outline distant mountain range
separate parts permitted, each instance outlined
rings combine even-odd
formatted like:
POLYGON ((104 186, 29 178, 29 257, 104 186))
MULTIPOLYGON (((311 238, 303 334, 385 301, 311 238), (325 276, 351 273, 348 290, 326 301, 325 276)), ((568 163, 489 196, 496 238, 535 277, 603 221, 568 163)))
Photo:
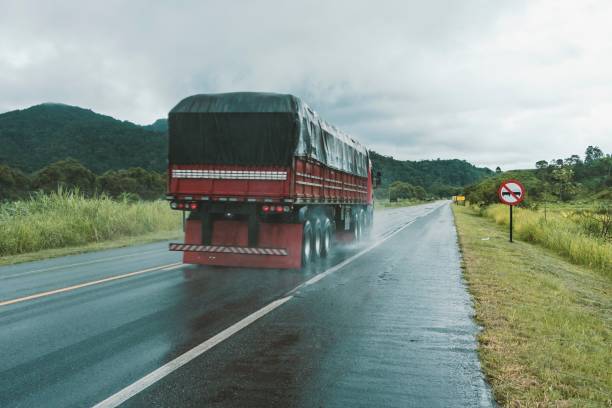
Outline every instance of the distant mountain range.
MULTIPOLYGON (((101 173, 108 170, 135 167, 141 167, 149 170, 164 171, 167 157, 167 119, 159 119, 150 125, 142 126, 126 121, 122 121, 75 106, 48 103, 0 114, 0 163, 31 173, 53 162, 70 157, 76 159, 96 173, 101 173)), ((383 173, 383 180, 388 183, 397 180, 405 181, 428 188, 446 186, 462 186, 473 183, 490 174, 490 169, 478 168, 467 162, 460 160, 400 161, 372 152, 372 158, 375 168, 383 173)))

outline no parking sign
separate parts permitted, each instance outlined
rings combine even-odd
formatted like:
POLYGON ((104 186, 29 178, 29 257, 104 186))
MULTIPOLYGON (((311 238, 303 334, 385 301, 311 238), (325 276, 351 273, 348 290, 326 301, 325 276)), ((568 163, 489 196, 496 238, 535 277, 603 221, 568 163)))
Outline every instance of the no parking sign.
POLYGON ((510 242, 513 242, 512 236, 513 230, 513 212, 512 210, 513 206, 517 205, 523 201, 525 197, 525 189, 523 185, 517 180, 513 179, 509 179, 502 182, 498 190, 498 196, 501 202, 508 205, 510 210, 509 223, 509 238, 510 242))

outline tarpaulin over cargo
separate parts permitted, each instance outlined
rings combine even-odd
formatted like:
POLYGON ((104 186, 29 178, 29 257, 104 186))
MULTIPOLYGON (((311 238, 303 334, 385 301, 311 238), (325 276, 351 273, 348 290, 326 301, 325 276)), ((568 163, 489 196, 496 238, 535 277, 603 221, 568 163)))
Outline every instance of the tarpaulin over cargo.
POLYGON ((302 101, 293 95, 285 94, 243 92, 235 93, 194 95, 184 99, 169 112, 169 163, 174 164, 225 164, 248 165, 276 165, 289 166, 294 156, 312 158, 330 167, 361 176, 367 176, 368 153, 365 148, 346 134, 324 121, 302 101))

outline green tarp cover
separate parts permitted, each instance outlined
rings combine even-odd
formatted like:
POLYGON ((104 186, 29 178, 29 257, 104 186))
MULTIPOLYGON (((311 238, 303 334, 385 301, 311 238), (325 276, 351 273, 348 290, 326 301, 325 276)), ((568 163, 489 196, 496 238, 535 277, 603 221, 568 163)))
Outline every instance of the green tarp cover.
POLYGON ((240 92, 241 93, 203 94, 187 97, 169 112, 169 163, 174 164, 228 164, 261 166, 266 165, 290 166, 293 157, 307 157, 315 159, 330 167, 361 176, 367 176, 368 153, 365 148, 346 134, 324 121, 302 101, 293 95, 268 93, 240 92))

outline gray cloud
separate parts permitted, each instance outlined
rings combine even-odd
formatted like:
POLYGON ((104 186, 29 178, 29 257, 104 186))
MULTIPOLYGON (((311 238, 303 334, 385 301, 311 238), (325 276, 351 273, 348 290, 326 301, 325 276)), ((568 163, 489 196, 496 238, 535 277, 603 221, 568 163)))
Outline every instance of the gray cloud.
POLYGON ((302 96, 320 114, 379 152, 403 159, 464 158, 480 165, 505 168, 528 167, 541 158, 564 157, 583 150, 590 143, 612 152, 612 89, 611 3, 605 0, 584 2, 543 0, 505 2, 475 1, 342 1, 328 2, 236 1, 230 2, 182 1, 177 3, 140 1, 79 2, 75 1, 41 2, 4 0, 0 20, 0 112, 47 101, 57 101, 86 107, 123 119, 147 124, 162 116, 181 98, 194 93, 245 90, 288 92, 302 96))

